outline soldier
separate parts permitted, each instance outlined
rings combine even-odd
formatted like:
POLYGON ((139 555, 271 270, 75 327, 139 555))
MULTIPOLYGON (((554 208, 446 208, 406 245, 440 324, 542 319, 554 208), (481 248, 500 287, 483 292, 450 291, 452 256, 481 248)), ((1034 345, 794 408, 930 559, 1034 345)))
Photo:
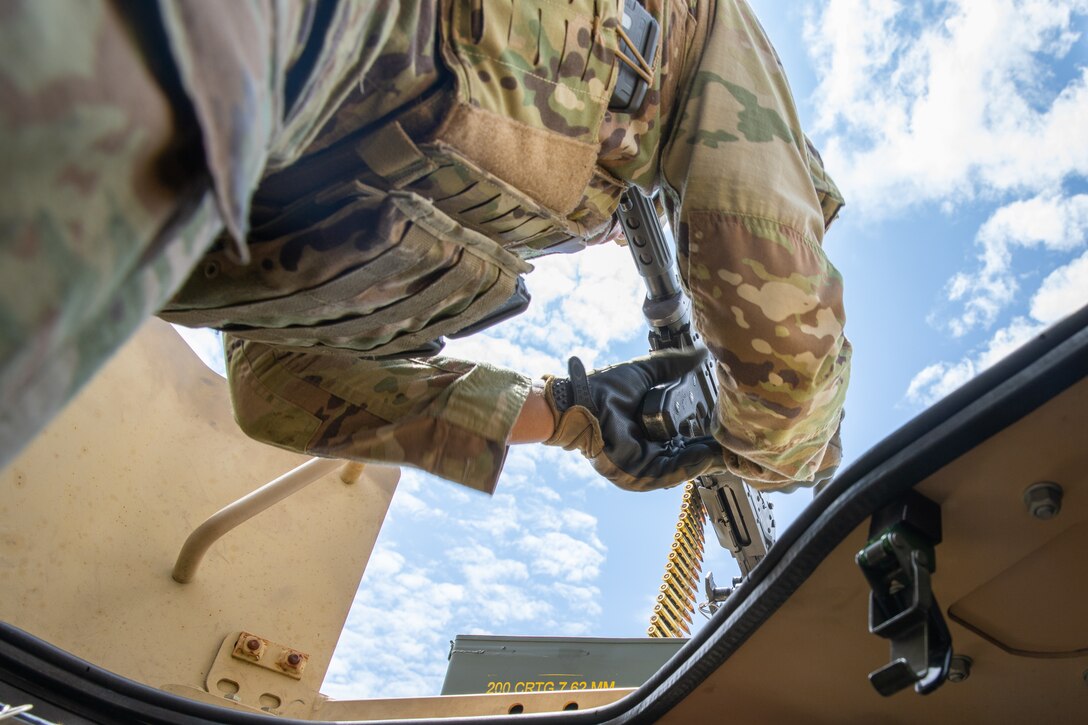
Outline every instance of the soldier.
POLYGON ((802 131, 781 63, 744 0, 646 0, 645 4, 600 0, 313 2, 54 3, 28 0, 4 5, 2 28, 3 159, 0 378, 0 463, 6 462, 148 315, 225 330, 230 386, 238 423, 260 441, 317 455, 412 465, 479 490, 493 491, 509 443, 537 441, 581 450, 614 484, 640 490, 676 484, 699 473, 727 468, 760 488, 786 488, 824 478, 838 463, 837 435, 849 368, 840 276, 824 255, 821 240, 843 201, 802 131), (645 441, 633 420, 645 391, 698 363, 689 354, 658 355, 541 386, 520 373, 434 355, 440 337, 486 325, 513 299, 535 255, 577 250, 607 238, 620 193, 630 185, 661 192, 676 232, 678 261, 697 327, 716 359, 720 393, 714 438, 677 449, 645 441), (572 401, 593 398, 597 413, 572 401))

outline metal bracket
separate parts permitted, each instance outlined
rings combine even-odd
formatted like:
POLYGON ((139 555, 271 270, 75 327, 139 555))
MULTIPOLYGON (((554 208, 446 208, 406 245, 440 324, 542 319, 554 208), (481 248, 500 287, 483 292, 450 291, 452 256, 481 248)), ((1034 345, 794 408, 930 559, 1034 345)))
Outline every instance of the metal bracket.
POLYGON ((239 704, 278 715, 307 718, 319 697, 305 671, 310 655, 295 648, 280 644, 249 632, 233 632, 225 638, 207 675, 205 685, 207 692, 239 704))
POLYGON ((700 612, 709 619, 744 580, 742 576, 732 577, 732 587, 718 587, 713 576, 713 572, 707 572, 704 578, 704 592, 707 600, 699 604, 700 612))
POLYGON ((869 681, 881 695, 889 696, 911 685, 917 693, 924 695, 934 691, 947 679, 952 653, 951 636, 939 606, 932 592, 930 574, 936 570, 935 547, 941 540, 941 519, 939 505, 912 490, 906 497, 874 514, 871 522, 869 543, 856 555, 856 562, 870 583, 869 632, 892 641, 890 663, 869 674, 869 681))

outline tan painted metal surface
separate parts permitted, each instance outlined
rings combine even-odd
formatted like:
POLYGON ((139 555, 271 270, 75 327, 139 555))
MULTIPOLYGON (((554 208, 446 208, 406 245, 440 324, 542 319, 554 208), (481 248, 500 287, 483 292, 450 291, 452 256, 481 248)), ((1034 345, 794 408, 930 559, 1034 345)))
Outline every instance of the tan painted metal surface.
POLYGON ((933 590, 945 613, 951 610, 1016 647, 1071 652, 1070 656, 1021 657, 949 619, 956 653, 970 656, 975 663, 966 681, 948 684, 925 698, 909 690, 884 699, 869 686, 867 674, 888 662, 889 644, 867 632, 868 587, 853 557, 866 542, 868 523, 857 529, 819 567, 812 577, 728 660, 662 720, 667 723, 737 722, 754 723, 957 723, 1084 722, 1088 715, 1088 654, 1074 650, 1088 646, 1084 604, 1088 596, 1085 562, 1088 558, 1088 448, 1084 432, 1088 421, 1088 383, 1087 379, 925 480, 919 490, 942 505, 944 538, 937 551, 933 590), (1061 513, 1051 520, 1039 520, 1026 512, 1023 491, 1038 481, 1056 481, 1065 489, 1061 513))
POLYGON ((537 693, 477 695, 449 695, 436 697, 396 698, 353 701, 328 701, 318 707, 313 716, 324 720, 371 720, 466 717, 582 710, 609 704, 625 696, 634 690, 625 688, 589 690, 541 692, 537 693))
POLYGON ((233 422, 225 382, 205 368, 168 324, 152 320, 26 452, 0 475, 0 618, 123 676, 175 691, 201 690, 225 637, 246 630, 309 655, 301 680, 270 671, 268 704, 280 698, 279 712, 305 716, 316 695, 305 708, 283 693, 318 691, 399 476, 396 469, 367 465, 356 483, 343 483, 338 468, 224 535, 210 550, 193 582, 180 584, 171 578, 171 568, 186 537, 210 514, 308 460, 246 439, 233 422))

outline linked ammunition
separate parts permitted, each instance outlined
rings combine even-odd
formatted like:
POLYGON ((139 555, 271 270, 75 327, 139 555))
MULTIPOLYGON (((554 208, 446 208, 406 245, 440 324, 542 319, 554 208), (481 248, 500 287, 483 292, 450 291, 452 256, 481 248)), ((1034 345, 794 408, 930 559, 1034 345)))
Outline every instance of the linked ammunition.
POLYGON ((693 605, 697 595, 693 590, 697 588, 704 549, 704 514, 702 504, 693 482, 689 482, 684 489, 675 533, 668 553, 662 582, 647 632, 651 636, 680 636, 687 633, 692 619, 693 605))
POLYGON ((684 565, 674 553, 670 552, 666 566, 666 571, 687 582, 688 586, 698 586, 697 574, 688 567, 684 565))
POLYGON ((670 548, 670 552, 677 554, 683 560, 684 564, 694 571, 698 571, 701 567, 701 562, 694 557, 680 542, 674 541, 670 548))
POLYGON ((678 622, 685 622, 689 624, 693 621, 690 613, 683 609, 679 609, 671 602, 669 597, 659 595, 654 611, 657 612, 657 608, 660 607, 664 609, 678 622))
POLYGON ((702 557, 700 553, 696 552, 684 538, 679 534, 674 535, 673 549, 679 549, 683 551, 694 566, 701 567, 702 557))
POLYGON ((662 584, 660 588, 659 599, 663 596, 667 597, 672 605, 682 610, 688 610, 694 597, 689 590, 679 590, 667 584, 662 584))
MULTIPOLYGON (((653 616, 658 617, 665 625, 669 631, 676 633, 682 632, 683 628, 681 622, 670 614, 666 609, 659 604, 654 606, 654 615, 650 618, 653 623, 653 616)), ((679 633, 672 636, 680 636, 679 633)))

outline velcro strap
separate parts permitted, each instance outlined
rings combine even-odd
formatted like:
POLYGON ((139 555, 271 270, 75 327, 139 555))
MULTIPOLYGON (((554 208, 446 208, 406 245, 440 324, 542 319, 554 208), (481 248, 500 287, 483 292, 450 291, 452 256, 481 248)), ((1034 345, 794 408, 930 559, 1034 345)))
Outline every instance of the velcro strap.
POLYGON ((595 416, 599 415, 592 398, 584 365, 578 357, 571 357, 568 362, 568 371, 571 388, 571 394, 574 404, 587 408, 595 416))
POLYGON ((356 146, 356 151, 369 168, 388 182, 392 188, 399 189, 436 170, 439 166, 420 151, 398 122, 395 121, 370 134, 356 146))
POLYGON ((551 390, 555 406, 559 413, 565 412, 573 404, 570 387, 570 381, 566 379, 556 378, 552 384, 551 390))

